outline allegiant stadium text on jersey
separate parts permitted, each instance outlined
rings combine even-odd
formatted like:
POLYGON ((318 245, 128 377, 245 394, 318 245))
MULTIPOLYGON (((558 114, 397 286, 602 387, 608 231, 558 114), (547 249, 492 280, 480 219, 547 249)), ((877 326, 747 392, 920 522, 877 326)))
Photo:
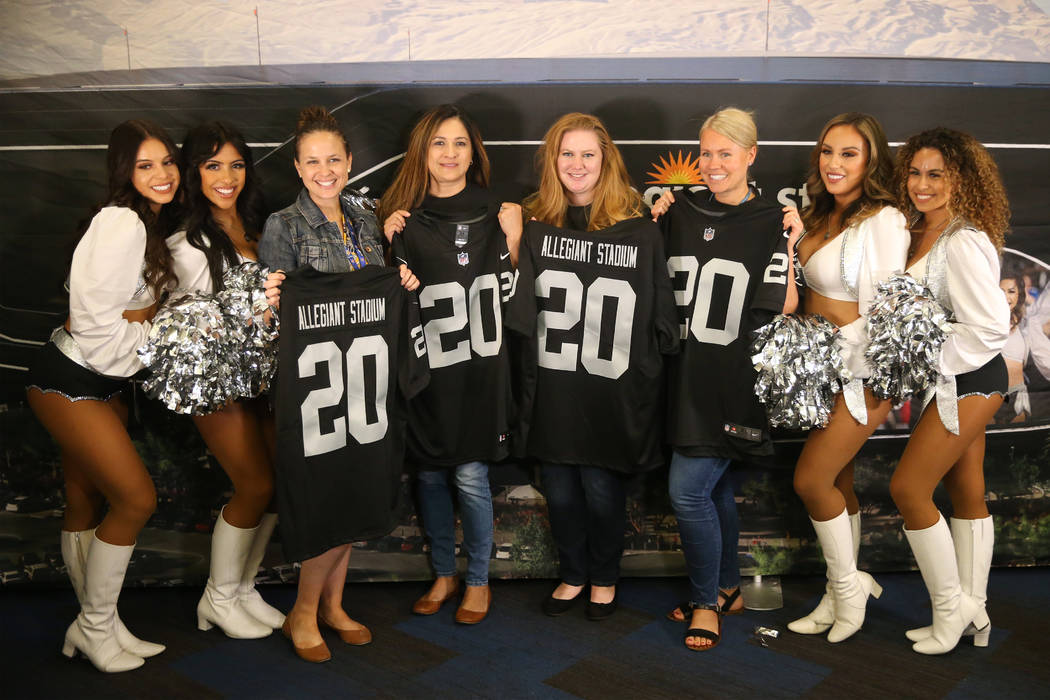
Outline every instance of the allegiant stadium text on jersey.
POLYGON ((344 326, 348 324, 356 324, 380 322, 386 320, 386 309, 385 298, 370 298, 310 304, 305 304, 298 307, 299 329, 326 328, 344 326))
POLYGON ((544 237, 540 254, 545 257, 568 260, 575 262, 584 262, 633 269, 637 267, 637 246, 620 244, 603 243, 549 235, 544 237))

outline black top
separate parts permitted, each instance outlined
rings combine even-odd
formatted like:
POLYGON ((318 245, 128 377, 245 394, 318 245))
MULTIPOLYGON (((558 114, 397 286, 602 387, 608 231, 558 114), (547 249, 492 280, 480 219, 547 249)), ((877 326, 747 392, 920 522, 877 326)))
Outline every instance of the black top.
POLYGON ((468 183, 465 188, 458 193, 449 197, 439 197, 429 194, 425 195, 420 205, 417 209, 424 210, 451 216, 459 216, 465 213, 485 208, 494 203, 498 211, 499 202, 488 190, 472 183, 468 183))
POLYGON ((781 225, 782 213, 779 206, 757 195, 738 206, 723 205, 707 192, 676 193, 676 201, 658 221, 663 232, 678 313, 682 343, 681 353, 669 363, 668 442, 684 456, 749 458, 773 453, 765 411, 753 391, 756 377, 749 350, 754 331, 782 311, 785 298, 788 263, 787 240, 781 225))
POLYGON ((417 394, 428 381, 426 355, 415 296, 401 288, 399 272, 393 268, 369 265, 358 271, 328 274, 307 267, 288 273, 282 287, 279 353, 280 367, 276 393, 277 444, 276 487, 281 517, 281 537, 287 561, 301 561, 344 543, 387 534, 393 527, 404 456, 405 411, 403 399, 417 394))
POLYGON ((599 466, 629 474, 662 465, 663 353, 678 351, 677 322, 660 231, 652 221, 636 217, 597 232, 570 231, 534 221, 527 222, 519 260, 519 280, 507 315, 506 326, 532 339, 522 382, 521 421, 527 454, 551 462, 599 466))
POLYGON ((566 214, 566 228, 579 231, 586 231, 588 227, 591 210, 591 205, 584 205, 582 206, 568 206, 566 214))
POLYGON ((409 403, 409 455, 418 466, 453 466, 472 461, 494 461, 507 457, 513 412, 509 359, 503 337, 503 309, 512 292, 515 278, 506 241, 498 222, 499 204, 482 188, 470 187, 451 198, 425 198, 422 208, 413 210, 402 233, 393 239, 393 256, 409 266, 421 281, 419 292, 420 310, 431 370, 430 385, 409 403))

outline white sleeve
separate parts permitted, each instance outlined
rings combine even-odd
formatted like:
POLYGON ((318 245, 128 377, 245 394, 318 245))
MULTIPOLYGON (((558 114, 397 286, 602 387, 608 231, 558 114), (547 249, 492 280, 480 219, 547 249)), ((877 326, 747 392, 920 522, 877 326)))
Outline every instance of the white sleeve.
POLYGON ((847 366, 856 378, 867 378, 871 372, 863 355, 868 345, 867 318, 877 285, 893 274, 905 270, 910 237, 904 216, 895 208, 887 206, 860 224, 869 228, 864 238, 863 256, 857 284, 859 318, 840 328, 840 351, 847 366))
POLYGON ((858 295, 859 313, 866 318, 873 299, 876 287, 895 273, 900 273, 905 270, 910 237, 905 218, 896 208, 886 206, 862 224, 871 227, 864 240, 863 258, 858 281, 858 295))
POLYGON ((118 377, 131 376, 143 368, 135 351, 145 341, 150 322, 129 322, 121 316, 135 294, 142 269, 146 243, 146 228, 136 213, 125 207, 105 207, 95 217, 74 251, 70 275, 70 315, 71 333, 77 342, 88 365, 97 373, 118 377))
POLYGON ((1050 337, 1043 333, 1042 323, 1033 323, 1029 322, 1024 324, 1022 332, 1025 338, 1032 359, 1037 369, 1044 379, 1050 379, 1050 337))
POLYGON ((212 293, 213 287, 207 260, 204 252, 190 244, 186 239, 186 231, 180 230, 168 238, 167 243, 172 254, 174 270, 177 277, 177 288, 212 293))
POLYGON ((970 229, 965 229, 953 235, 947 243, 947 286, 955 318, 951 333, 942 347, 939 369, 943 376, 957 375, 980 368, 1002 350, 1009 336, 1010 310, 1004 294, 999 287, 1000 266, 997 252, 985 233, 970 229))

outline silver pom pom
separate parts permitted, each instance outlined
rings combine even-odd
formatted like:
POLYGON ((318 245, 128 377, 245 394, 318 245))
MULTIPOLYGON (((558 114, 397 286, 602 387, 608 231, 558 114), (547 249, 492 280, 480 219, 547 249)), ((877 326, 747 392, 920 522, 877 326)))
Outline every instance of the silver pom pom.
POLYGON ((148 395, 159 399, 171 410, 182 414, 204 415, 215 412, 232 399, 257 396, 268 388, 276 372, 277 356, 276 332, 263 320, 267 305, 263 288, 267 270, 256 263, 250 262, 228 269, 224 275, 224 290, 214 295, 197 292, 176 296, 168 300, 155 317, 146 344, 138 349, 140 359, 151 373, 142 386, 148 395))
POLYGON ((839 332, 836 326, 819 315, 782 315, 756 331, 757 335, 751 347, 753 364, 758 373, 754 392, 765 405, 772 426, 796 429, 806 429, 826 426, 834 404, 834 398, 852 378, 839 353, 836 341, 839 332))
POLYGON ((212 295, 194 292, 167 301, 154 318, 145 344, 138 349, 139 358, 151 372, 142 385, 148 396, 161 400, 169 410, 184 414, 203 415, 217 410, 231 398, 227 360, 226 322, 218 303, 212 295))
POLYGON ((893 275, 877 287, 868 317, 869 344, 865 352, 865 358, 872 370, 866 383, 878 397, 890 399, 898 405, 921 393, 937 379, 939 358, 942 345, 951 331, 951 320, 948 313, 934 298, 929 289, 908 275, 893 275))
POLYGON ((277 357, 276 330, 269 327, 264 318, 268 306, 263 286, 267 275, 267 269, 254 262, 247 262, 238 266, 229 268, 223 277, 224 289, 215 296, 226 320, 227 350, 232 396, 249 398, 257 396, 268 388, 276 371, 277 357))
POLYGON ((340 194, 342 201, 356 208, 366 210, 374 213, 377 207, 377 200, 355 189, 346 186, 340 194))

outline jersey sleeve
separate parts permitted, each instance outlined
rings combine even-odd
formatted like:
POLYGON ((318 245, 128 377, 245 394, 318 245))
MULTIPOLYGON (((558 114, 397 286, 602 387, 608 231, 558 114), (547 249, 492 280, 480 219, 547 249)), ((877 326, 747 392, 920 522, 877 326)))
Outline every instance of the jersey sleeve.
POLYGON ((948 376, 960 374, 979 368, 1000 352, 1009 335, 1009 306, 999 286, 999 263, 996 251, 984 233, 970 229, 963 229, 947 240, 947 286, 955 318, 951 333, 942 347, 939 366, 941 374, 948 376))
POLYGON ((414 293, 401 289, 405 307, 404 322, 401 330, 403 334, 398 372, 398 379, 401 392, 406 399, 410 399, 417 395, 429 384, 430 378, 426 346, 422 328, 419 310, 418 296, 414 293))
POLYGON ((788 239, 785 232, 778 230, 772 242, 772 251, 768 262, 761 272, 762 276, 757 286, 752 302, 752 308, 778 314, 783 310, 787 291, 788 266, 793 264, 787 249, 788 239))
POLYGON ((394 267, 404 264, 410 269, 413 269, 407 244, 405 242, 403 234, 394 234, 391 246, 391 254, 394 267))
POLYGON ((145 226, 133 210, 122 207, 106 207, 96 214, 74 252, 70 276, 70 316, 71 332, 80 347, 86 362, 95 371, 105 376, 129 377, 143 368, 135 350, 145 342, 150 326, 149 321, 129 322, 122 315, 136 292, 142 269, 147 237, 145 226))
POLYGON ((678 308, 675 299, 667 264, 663 231, 654 237, 653 268, 652 272, 654 284, 654 308, 653 317, 657 346, 661 354, 678 354, 680 347, 680 333, 678 308))
POLYGON ((530 238, 540 235, 538 222, 528 222, 525 227, 522 238, 517 271, 516 280, 513 285, 513 292, 509 299, 504 319, 504 325, 511 330, 526 337, 531 337, 535 329, 537 310, 535 295, 535 263, 530 238))

